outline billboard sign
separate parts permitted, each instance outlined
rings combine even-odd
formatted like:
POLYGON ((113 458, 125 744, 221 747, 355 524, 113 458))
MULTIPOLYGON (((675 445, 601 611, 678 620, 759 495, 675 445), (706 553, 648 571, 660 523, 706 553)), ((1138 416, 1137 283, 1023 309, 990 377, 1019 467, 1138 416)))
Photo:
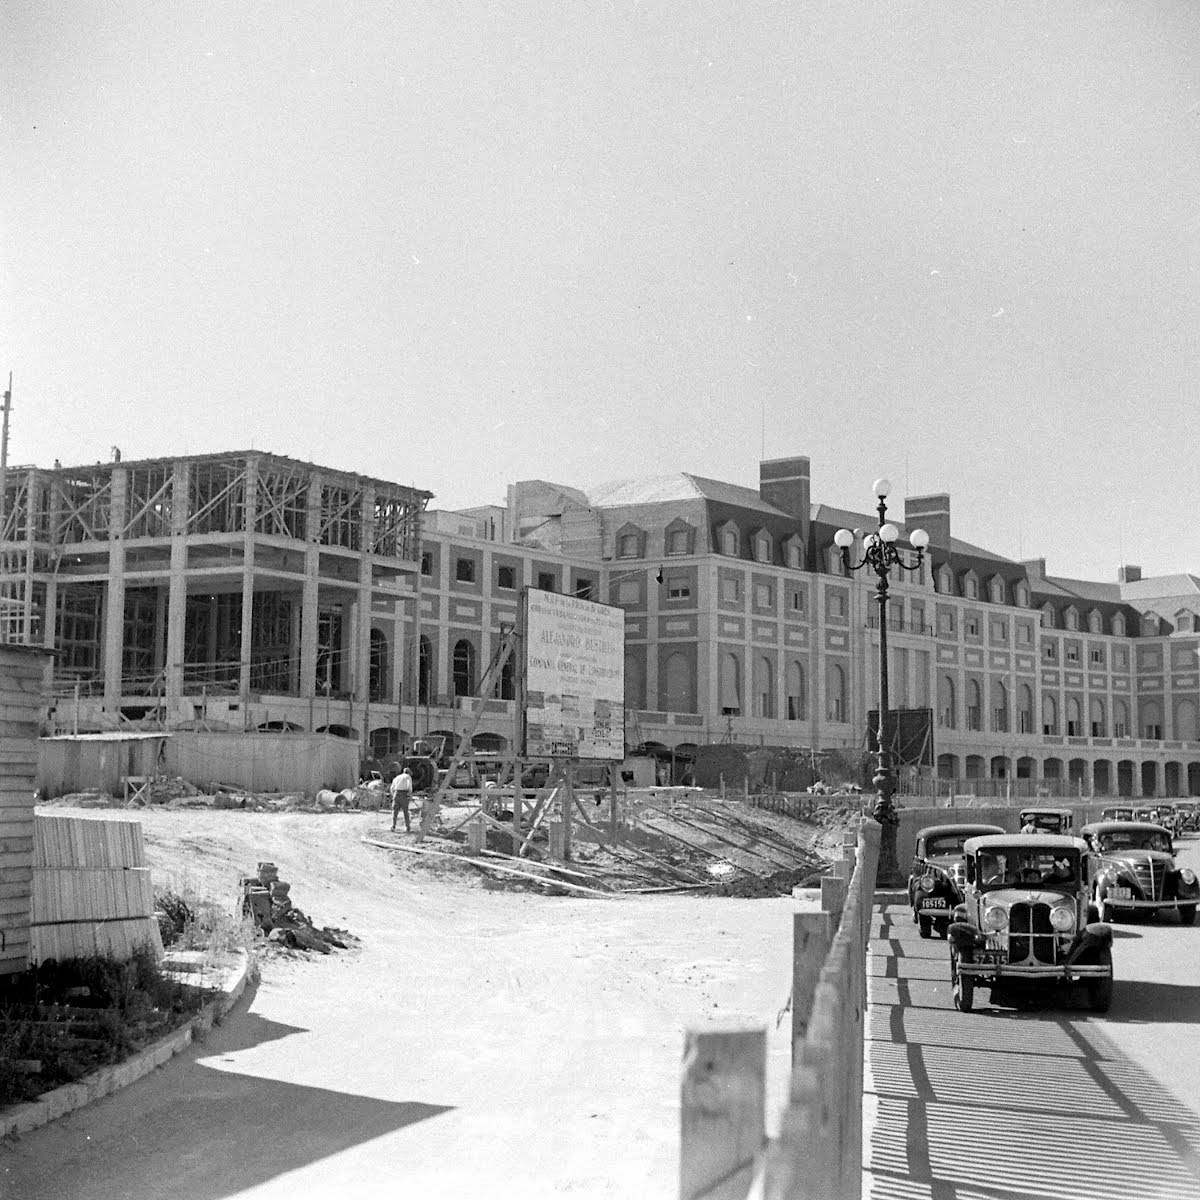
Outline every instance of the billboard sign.
POLYGON ((624 610, 566 595, 529 588, 525 594, 525 754, 532 756, 619 760, 624 758, 624 610))

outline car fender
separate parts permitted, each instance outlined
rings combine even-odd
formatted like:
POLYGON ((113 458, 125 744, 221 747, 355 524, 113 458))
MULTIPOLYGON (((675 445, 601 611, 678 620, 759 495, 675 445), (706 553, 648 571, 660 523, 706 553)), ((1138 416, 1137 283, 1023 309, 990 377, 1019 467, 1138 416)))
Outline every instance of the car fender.
POLYGON ((975 949, 981 947, 986 944, 986 938, 977 928, 967 922, 956 919, 952 921, 948 928, 947 937, 954 949, 961 956, 969 959, 975 949))
POLYGON ((1200 879, 1196 880, 1190 884, 1185 881, 1178 870, 1176 872, 1176 894, 1177 898, 1188 900, 1200 898, 1200 879))
POLYGON ((1064 964, 1069 966, 1086 956, 1112 946, 1113 932, 1109 924, 1101 922, 1091 922, 1082 930, 1067 956, 1064 964))

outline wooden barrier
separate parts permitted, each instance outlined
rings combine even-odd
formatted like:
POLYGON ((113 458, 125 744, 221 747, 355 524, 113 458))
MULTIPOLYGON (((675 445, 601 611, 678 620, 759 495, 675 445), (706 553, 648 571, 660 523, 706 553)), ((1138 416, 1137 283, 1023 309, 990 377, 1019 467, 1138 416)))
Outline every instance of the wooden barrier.
POLYGON ((781 1116, 779 1136, 767 1142, 763 1133, 761 1056, 766 1034, 765 1028, 716 1034, 687 1033, 681 1119, 681 1200, 849 1200, 861 1196, 863 1054, 867 1000, 866 959, 879 854, 880 826, 864 817, 856 834, 848 835, 845 856, 817 889, 807 889, 794 919, 792 1011, 792 1064, 788 1101, 781 1116), (746 1095, 757 1080, 757 1107, 746 1095), (748 1163, 747 1148, 759 1147, 748 1163))

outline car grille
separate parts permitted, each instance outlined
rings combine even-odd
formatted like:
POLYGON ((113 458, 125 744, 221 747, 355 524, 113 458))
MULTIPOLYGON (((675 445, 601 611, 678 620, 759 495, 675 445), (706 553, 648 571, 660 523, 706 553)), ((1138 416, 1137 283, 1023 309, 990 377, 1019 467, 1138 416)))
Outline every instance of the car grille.
POLYGON ((1145 899, 1157 900, 1162 899, 1166 872, 1164 863, 1153 860, 1140 860, 1133 864, 1133 876, 1145 899))
POLYGON ((1016 903, 1011 906, 1009 917, 1009 958, 1012 963, 1032 959, 1039 962, 1052 963, 1056 961, 1057 938, 1050 923, 1050 906, 1043 903, 1016 903))

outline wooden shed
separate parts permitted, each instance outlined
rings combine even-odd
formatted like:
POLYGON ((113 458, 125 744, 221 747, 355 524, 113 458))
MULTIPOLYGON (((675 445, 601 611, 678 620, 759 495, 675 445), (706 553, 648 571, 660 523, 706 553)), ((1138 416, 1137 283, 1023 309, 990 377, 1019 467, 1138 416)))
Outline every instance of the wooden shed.
POLYGON ((39 647, 0 643, 0 976, 22 972, 29 967, 34 843, 34 792, 38 761, 39 728, 48 689, 51 652, 39 647))
POLYGON ((108 731, 96 733, 57 735, 40 739, 39 752, 38 785, 51 798, 71 793, 96 790, 121 798, 124 794, 124 780, 130 777, 145 777, 163 773, 164 744, 170 735, 161 731, 138 732, 108 731))

